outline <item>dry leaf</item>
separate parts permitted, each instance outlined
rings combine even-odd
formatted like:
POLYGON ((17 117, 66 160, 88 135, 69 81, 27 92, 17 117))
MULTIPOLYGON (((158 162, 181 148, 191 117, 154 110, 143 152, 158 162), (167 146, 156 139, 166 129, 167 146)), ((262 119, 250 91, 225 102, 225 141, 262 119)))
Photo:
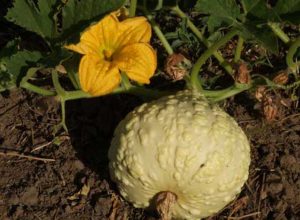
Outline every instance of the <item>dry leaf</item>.
POLYGON ((256 99, 260 102, 264 99, 263 98, 266 94, 266 87, 262 86, 259 86, 256 90, 255 95, 256 99))
POLYGON ((60 64, 56 66, 55 69, 57 71, 60 73, 65 74, 67 73, 67 71, 63 65, 60 64))
POLYGON ((288 81, 288 74, 286 70, 282 70, 284 71, 279 71, 275 77, 273 78, 273 82, 280 85, 285 85, 288 81))
POLYGON ((249 197, 247 196, 245 196, 239 199, 235 202, 233 207, 231 211, 229 216, 231 216, 237 212, 242 208, 246 206, 249 200, 249 197))
POLYGON ((269 122, 273 121, 276 117, 278 112, 278 108, 276 104, 277 103, 274 103, 271 97, 265 97, 263 101, 263 113, 267 121, 269 122))
POLYGON ((111 197, 112 203, 112 205, 108 219, 111 220, 116 220, 117 218, 117 212, 120 208, 121 207, 121 203, 117 196, 114 194, 112 194, 112 199, 111 197))
POLYGON ((170 192, 162 192, 158 194, 156 201, 156 209, 161 218, 161 220, 170 220, 171 218, 171 209, 174 204, 175 203, 177 199, 176 195, 170 192))
POLYGON ((238 65, 237 70, 235 73, 234 78, 237 83, 244 84, 249 84, 251 80, 250 74, 250 70, 248 68, 247 64, 243 62, 242 62, 238 65))
POLYGON ((90 189, 89 185, 87 184, 83 184, 82 188, 79 191, 72 195, 66 198, 71 201, 72 201, 80 199, 80 196, 88 196, 90 189))
POLYGON ((175 81, 177 81, 183 79, 185 75, 187 75, 190 68, 189 62, 182 54, 178 53, 178 54, 175 53, 171 55, 166 59, 165 67, 164 68, 166 73, 165 76, 167 79, 171 79, 175 81))

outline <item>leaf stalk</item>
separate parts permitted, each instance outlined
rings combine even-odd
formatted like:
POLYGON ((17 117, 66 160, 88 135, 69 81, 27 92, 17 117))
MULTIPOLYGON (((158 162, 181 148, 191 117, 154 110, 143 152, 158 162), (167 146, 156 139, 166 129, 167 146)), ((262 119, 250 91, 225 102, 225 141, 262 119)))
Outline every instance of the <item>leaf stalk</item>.
POLYGON ((238 34, 238 30, 234 29, 233 29, 224 36, 223 37, 222 39, 217 42, 205 51, 198 59, 194 65, 191 72, 191 84, 193 88, 199 90, 200 92, 204 90, 203 89, 198 77, 200 70, 203 65, 210 56, 222 46, 228 42, 231 38, 238 34))
MULTIPOLYGON (((188 20, 187 21, 187 25, 195 35, 206 47, 210 47, 211 45, 208 41, 194 24, 184 12, 180 9, 178 5, 176 6, 171 8, 171 10, 177 14, 180 18, 188 20)), ((233 74, 233 70, 230 64, 223 58, 221 53, 218 51, 214 51, 213 55, 218 61, 223 68, 231 75, 233 74)))

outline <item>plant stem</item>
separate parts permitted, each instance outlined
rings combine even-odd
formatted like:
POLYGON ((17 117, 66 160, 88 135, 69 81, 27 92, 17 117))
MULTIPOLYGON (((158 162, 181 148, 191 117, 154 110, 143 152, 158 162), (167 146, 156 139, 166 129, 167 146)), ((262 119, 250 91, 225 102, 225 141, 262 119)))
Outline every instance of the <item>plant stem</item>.
POLYGON ((171 46, 162 32, 159 26, 154 20, 153 16, 149 13, 147 9, 143 8, 144 13, 147 18, 151 24, 152 28, 161 42, 164 47, 169 55, 172 55, 174 52, 171 46))
POLYGON ((57 71, 53 71, 52 74, 53 83, 58 95, 61 100, 65 101, 79 99, 84 98, 88 98, 92 97, 91 95, 81 90, 69 91, 64 90, 61 85, 60 85, 58 76, 57 71))
POLYGON ((113 93, 114 94, 120 94, 124 93, 127 94, 131 94, 142 98, 151 99, 155 99, 168 95, 172 94, 175 92, 166 91, 162 91, 151 89, 150 89, 143 87, 136 86, 132 86, 128 89, 120 87, 114 90, 113 93))
POLYGON ((288 44, 290 41, 290 39, 280 27, 278 23, 272 22, 268 22, 268 25, 275 34, 286 44, 288 44))
POLYGON ((56 90, 58 95, 62 97, 64 97, 66 92, 62 87, 60 84, 57 71, 55 70, 53 70, 52 73, 52 78, 55 90, 56 90))
POLYGON ((34 92, 43 96, 55 96, 56 94, 56 92, 54 91, 52 91, 45 89, 42 88, 34 85, 26 81, 24 81, 20 83, 20 87, 21 87, 30 91, 34 92))
POLYGON ((251 88, 253 86, 250 84, 235 84, 225 89, 212 91, 207 90, 203 90, 203 94, 211 101, 213 102, 217 102, 225 99, 235 95, 239 93, 247 90, 251 88))
POLYGON ((77 90, 75 91, 66 91, 65 93, 64 100, 68 101, 69 100, 74 100, 84 98, 91 98, 92 96, 88 93, 85 92, 81 90, 77 90))
POLYGON ((239 36, 237 46, 235 52, 234 58, 234 62, 236 63, 240 60, 241 56, 241 51, 242 53, 244 40, 241 36, 239 36))
POLYGON ((222 39, 217 42, 205 51, 198 59, 194 65, 191 72, 191 84, 193 88, 198 90, 200 91, 204 90, 202 88, 201 82, 200 84, 198 77, 198 74, 202 66, 211 55, 220 47, 225 44, 234 36, 238 34, 238 30, 234 29, 233 29, 224 36, 223 37, 222 39))
POLYGON ((61 104, 61 108, 62 120, 59 126, 61 125, 64 129, 66 131, 68 131, 66 124, 66 120, 65 102, 69 100, 73 100, 82 98, 86 98, 91 97, 89 94, 84 92, 80 90, 72 91, 68 91, 64 90, 59 81, 59 79, 58 74, 56 70, 53 70, 52 73, 52 78, 54 86, 57 92, 57 95, 59 99, 61 104))
POLYGON ((121 71, 121 76, 122 82, 121 80, 122 84, 126 90, 130 89, 132 87, 132 83, 131 85, 130 81, 127 76, 125 72, 121 71))
POLYGON ((34 74, 41 68, 37 67, 29 68, 26 74, 22 79, 20 83, 20 87, 28 90, 39 94, 45 96, 55 96, 56 94, 56 92, 55 91, 51 91, 34 85, 28 82, 29 79, 34 76, 34 74))
POLYGON ((294 41, 293 41, 290 47, 286 56, 286 62, 289 68, 294 72, 296 72, 297 69, 300 64, 300 61, 298 61, 294 62, 293 58, 295 54, 297 51, 297 50, 300 46, 300 38, 298 38, 294 41))
POLYGON ((188 26, 199 39, 200 40, 202 41, 205 46, 209 46, 209 42, 207 40, 203 35, 193 23, 185 13, 180 9, 178 5, 175 6, 170 9, 177 14, 180 18, 185 19, 187 20, 187 24, 188 26))
POLYGON ((73 72, 68 71, 67 74, 73 86, 76 90, 79 90, 80 89, 80 85, 79 81, 77 77, 77 74, 73 72))
MULTIPOLYGON (((191 30, 206 47, 210 47, 210 43, 208 41, 194 24, 184 12, 180 9, 178 5, 176 6, 171 8, 171 10, 175 12, 177 15, 183 19, 187 19, 187 24, 188 26, 191 30)), ((233 70, 230 64, 224 60, 221 53, 219 51, 215 51, 213 54, 220 64, 229 74, 233 74, 233 70)))
POLYGON ((58 75, 56 70, 53 70, 52 73, 52 79, 53 83, 58 95, 61 106, 61 112, 62 120, 58 127, 62 126, 66 132, 67 131, 68 131, 65 121, 65 104, 66 100, 64 99, 65 93, 66 92, 62 87, 59 82, 59 80, 58 75))
POLYGON ((131 0, 130 3, 129 13, 129 17, 134 17, 136 12, 137 4, 137 0, 131 0))
MULTIPOLYGON (((151 89, 146 88, 144 87, 132 86, 131 88, 127 90, 127 89, 120 87, 113 91, 113 94, 129 94, 137 96, 141 98, 149 100, 150 99, 156 99, 164 96, 169 95, 176 93, 176 91, 162 91, 151 89)), ((244 91, 249 89, 253 86, 249 84, 236 84, 234 85, 229 87, 221 90, 217 90, 213 91, 209 90, 203 90, 202 92, 206 98, 210 100, 212 102, 216 102, 220 101, 244 91)))

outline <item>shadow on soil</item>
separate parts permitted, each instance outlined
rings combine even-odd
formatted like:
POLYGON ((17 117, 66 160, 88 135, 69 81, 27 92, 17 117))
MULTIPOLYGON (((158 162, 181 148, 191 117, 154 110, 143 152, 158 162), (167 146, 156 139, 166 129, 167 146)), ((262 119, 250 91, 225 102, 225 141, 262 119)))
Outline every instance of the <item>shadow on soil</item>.
POLYGON ((114 131, 119 122, 131 111, 143 102, 135 97, 127 95, 112 95, 91 99, 85 99, 68 102, 66 107, 67 113, 67 119, 66 121, 72 145, 76 151, 78 157, 86 166, 90 168, 98 174, 100 178, 109 179, 108 166, 108 159, 107 154, 114 131))

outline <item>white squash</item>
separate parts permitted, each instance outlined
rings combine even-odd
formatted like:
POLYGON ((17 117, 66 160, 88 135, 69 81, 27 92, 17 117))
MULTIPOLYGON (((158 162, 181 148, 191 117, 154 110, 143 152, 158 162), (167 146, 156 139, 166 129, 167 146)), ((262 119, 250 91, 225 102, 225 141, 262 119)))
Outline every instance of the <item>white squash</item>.
POLYGON ((209 216, 217 212, 234 199, 247 179, 250 161, 250 149, 248 140, 236 121, 215 104, 210 104, 201 94, 186 90, 142 105, 130 113, 126 117, 117 127, 109 151, 109 166, 112 179, 116 182, 122 196, 136 207, 147 209, 160 192, 170 192, 176 195, 176 201, 170 211, 173 219, 197 219, 209 216))

